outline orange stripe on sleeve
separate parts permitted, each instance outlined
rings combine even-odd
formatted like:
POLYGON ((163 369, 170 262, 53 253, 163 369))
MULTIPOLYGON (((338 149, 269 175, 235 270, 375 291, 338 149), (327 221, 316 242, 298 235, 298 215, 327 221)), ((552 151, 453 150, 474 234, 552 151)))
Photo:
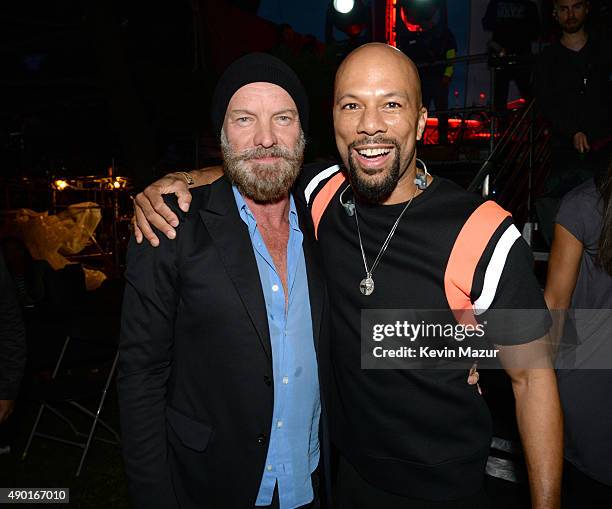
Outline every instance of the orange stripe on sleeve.
POLYGON ((492 201, 486 201, 473 212, 465 223, 456 239, 447 264, 444 279, 445 293, 449 305, 459 323, 477 325, 473 312, 470 294, 477 265, 492 236, 503 221, 511 214, 492 201))
POLYGON ((323 187, 316 196, 313 202, 311 212, 314 226, 315 238, 318 238, 318 227, 321 219, 325 211, 331 200, 340 187, 346 180, 346 179, 343 173, 339 172, 330 179, 323 187))

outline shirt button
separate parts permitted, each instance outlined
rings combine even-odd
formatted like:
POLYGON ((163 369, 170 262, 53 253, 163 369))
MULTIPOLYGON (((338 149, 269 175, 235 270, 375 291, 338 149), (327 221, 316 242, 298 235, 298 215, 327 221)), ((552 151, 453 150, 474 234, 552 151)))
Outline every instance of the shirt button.
POLYGON ((272 287, 273 292, 277 292, 279 290, 279 286, 276 284, 275 283, 272 287))
POLYGON ((257 443, 260 445, 264 445, 266 442, 267 437, 263 434, 259 434, 257 437, 257 443))
POLYGON ((284 376, 282 380, 283 384, 285 384, 285 385, 289 383, 289 378, 286 376, 284 376))
POLYGON ((277 423, 277 428, 281 428, 283 425, 283 421, 281 420, 280 419, 277 423))
POLYGON ((268 471, 272 471, 272 467, 273 469, 272 465, 267 465, 267 467, 266 467, 268 471))

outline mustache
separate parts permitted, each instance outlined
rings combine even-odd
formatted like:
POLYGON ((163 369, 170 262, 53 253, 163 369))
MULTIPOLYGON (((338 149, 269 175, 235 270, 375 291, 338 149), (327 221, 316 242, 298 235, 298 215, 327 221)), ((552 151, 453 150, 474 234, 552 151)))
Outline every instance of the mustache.
POLYGON ((245 150, 240 153, 235 155, 235 160, 242 161, 247 161, 252 159, 256 159, 268 157, 276 157, 291 160, 296 158, 295 152, 283 146, 277 145, 268 148, 260 147, 245 150))
POLYGON ((399 143, 396 139, 392 138, 387 138, 381 135, 376 136, 366 136, 352 142, 348 145, 349 152, 358 146, 365 145, 373 145, 377 144, 384 145, 393 145, 399 152, 399 143))

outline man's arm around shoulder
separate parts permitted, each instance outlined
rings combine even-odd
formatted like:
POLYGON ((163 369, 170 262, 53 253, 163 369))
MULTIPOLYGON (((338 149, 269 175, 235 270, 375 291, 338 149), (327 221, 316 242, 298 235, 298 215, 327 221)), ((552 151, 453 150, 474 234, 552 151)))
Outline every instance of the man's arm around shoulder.
POLYGON ((212 183, 223 175, 223 167, 215 166, 184 172, 170 173, 146 187, 142 192, 138 193, 134 199, 135 212, 133 220, 134 235, 137 242, 141 243, 145 237, 149 243, 155 247, 159 245, 159 232, 163 233, 168 239, 173 239, 177 236, 175 229, 179 223, 178 211, 169 207, 164 198, 165 195, 176 195, 179 209, 184 212, 188 212, 192 200, 191 189, 212 183))

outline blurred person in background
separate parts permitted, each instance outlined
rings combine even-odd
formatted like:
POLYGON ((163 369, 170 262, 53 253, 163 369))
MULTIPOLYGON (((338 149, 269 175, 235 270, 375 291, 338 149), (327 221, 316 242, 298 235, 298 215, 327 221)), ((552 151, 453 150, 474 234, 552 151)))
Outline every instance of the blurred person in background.
POLYGON ((42 270, 41 265, 36 264, 24 242, 20 239, 16 237, 4 237, 0 243, 8 270, 14 282, 20 304, 24 307, 31 307, 44 301, 44 287, 42 270))
POLYGON ((609 403, 612 388, 612 163, 607 173, 589 180, 568 193, 563 199, 556 220, 553 243, 549 263, 545 299, 555 318, 556 338, 564 338, 560 344, 557 363, 559 389, 565 420, 565 451, 564 508, 591 507, 595 508, 612 507, 612 407, 609 403), (573 320, 565 316, 568 309, 574 310, 573 320), (568 343, 575 343, 569 350, 568 343))
POLYGON ((605 168, 611 144, 610 113, 610 73, 612 69, 612 52, 604 34, 597 34, 586 29, 591 6, 589 1, 582 0, 555 0, 553 14, 561 30, 560 40, 548 47, 542 52, 537 69, 536 81, 538 102, 543 114, 552 126, 552 172, 545 185, 546 195, 560 198, 567 192, 605 168))
MULTIPOLYGON (((54 365, 66 335, 66 331, 71 318, 71 305, 77 297, 71 281, 59 274, 65 274, 67 269, 55 271, 47 261, 34 259, 24 241, 14 235, 0 239, 0 251, 4 257, 6 268, 14 286, 26 331, 26 340, 28 348, 28 360, 26 370, 28 374, 35 372, 40 368, 54 365)), ((30 381, 30 377, 26 375, 26 381, 30 381)), ((77 267, 70 265, 66 267, 77 267)))
POLYGON ((21 315, 19 304, 12 279, 7 269, 4 259, 0 251, 0 454, 9 453, 12 431, 7 428, 7 421, 14 408, 24 370, 26 357, 26 349, 25 330, 21 315))
POLYGON ((450 84, 454 73, 454 67, 452 63, 445 64, 444 60, 451 60, 457 57, 457 45, 455 37, 446 24, 441 7, 433 3, 427 6, 410 6, 405 2, 400 2, 399 11, 399 17, 402 21, 397 24, 398 43, 401 50, 412 59, 419 69, 423 106, 429 110, 432 102, 438 122, 438 144, 448 144, 448 97, 450 84))
POLYGON ((492 51, 499 60, 500 67, 495 70, 495 84, 494 105, 497 112, 503 113, 507 108, 507 104, 510 81, 514 80, 522 97, 527 99, 532 96, 530 60, 532 56, 531 44, 538 38, 540 31, 540 23, 537 6, 532 0, 490 0, 482 24, 484 30, 493 33, 489 46, 492 51))

